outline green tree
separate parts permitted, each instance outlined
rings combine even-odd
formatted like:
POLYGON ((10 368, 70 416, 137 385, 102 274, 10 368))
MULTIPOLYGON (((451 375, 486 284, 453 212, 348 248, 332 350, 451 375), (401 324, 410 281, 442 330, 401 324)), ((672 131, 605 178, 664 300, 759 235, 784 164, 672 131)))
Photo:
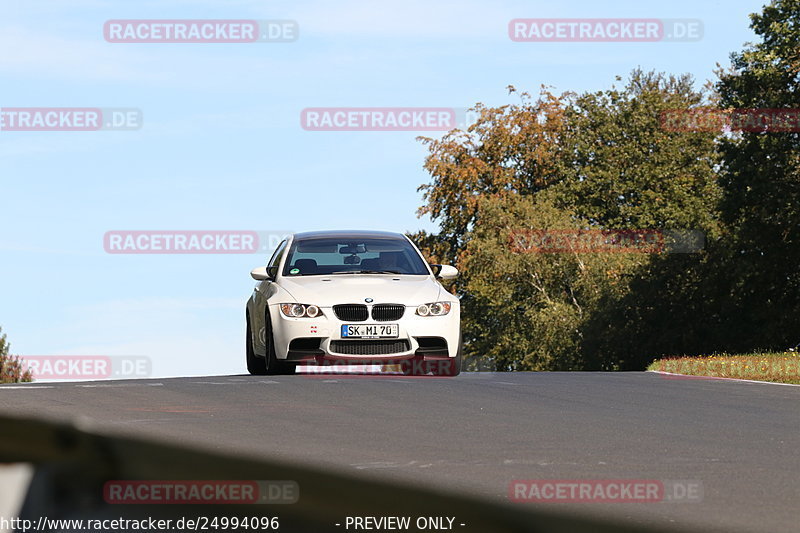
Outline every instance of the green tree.
MULTIPOLYGON (((796 132, 767 131, 733 134, 722 141, 720 148, 723 159, 721 178, 723 197, 721 210, 723 219, 731 228, 728 254, 724 266, 731 296, 730 334, 739 348, 782 348, 800 341, 800 271, 797 267, 800 262, 800 135, 796 132)), ((751 27, 761 40, 731 55, 732 68, 720 72, 716 85, 721 107, 728 109, 800 109, 800 0, 774 0, 758 14, 751 14, 751 27)))
MULTIPOLYGON (((557 97, 544 90, 536 101, 522 92, 521 104, 489 108, 478 105, 479 119, 467 132, 454 131, 438 141, 422 137, 430 152, 424 164, 434 180, 423 187, 425 204, 419 211, 440 222, 439 235, 417 235, 430 255, 456 263, 464 275, 455 286, 462 298, 466 356, 472 359, 485 358, 496 369, 559 369, 640 367, 649 362, 640 342, 619 343, 619 331, 641 331, 658 306, 654 302, 631 299, 631 283, 652 275, 655 263, 661 280, 702 261, 696 257, 671 260, 639 254, 513 254, 508 244, 509 232, 518 229, 695 229, 714 237, 719 232, 714 209, 719 195, 714 176, 714 134, 685 135, 663 130, 658 119, 661 111, 705 103, 705 93, 693 90, 691 78, 634 71, 624 88, 580 95, 566 94, 557 97), (627 306, 645 303, 650 310, 644 316, 627 306)), ((671 303, 676 296, 657 295, 671 303)))
POLYGON ((581 349, 588 368, 643 369, 654 357, 707 349, 710 325, 716 332, 721 321, 718 280, 710 276, 716 272, 710 248, 715 249, 723 231, 718 218, 717 206, 721 195, 716 172, 719 162, 716 146, 719 133, 667 131, 659 120, 663 112, 710 106, 710 96, 705 90, 696 90, 691 77, 634 70, 624 87, 584 94, 574 98, 567 112, 567 152, 572 158, 569 178, 562 183, 564 203, 582 217, 600 226, 618 229, 652 229, 700 232, 705 236, 706 248, 702 253, 652 255, 624 273, 626 291, 605 292, 597 305, 597 312, 585 316, 581 349))
MULTIPOLYGON (((561 161, 556 146, 564 131, 564 101, 542 88, 539 98, 534 101, 528 93, 520 93, 520 103, 491 108, 478 103, 472 110, 478 113, 479 119, 465 131, 453 130, 439 139, 419 137, 429 152, 423 167, 431 174, 433 182, 420 186, 425 204, 417 211, 420 216, 427 215, 440 223, 440 230, 435 239, 435 248, 442 261, 457 262, 459 252, 464 248, 466 236, 477 218, 480 198, 491 194, 507 195, 512 193, 525 196, 546 188, 560 179, 563 173, 559 168, 561 161)), ((516 88, 508 87, 510 93, 516 93, 516 88)))
POLYGON ((578 214, 600 226, 621 229, 633 228, 694 229, 716 234, 718 227, 715 217, 715 208, 720 194, 714 169, 717 162, 714 133, 695 133, 689 134, 667 131, 658 119, 663 112, 708 104, 707 93, 694 89, 694 82, 690 75, 674 76, 653 72, 643 72, 637 68, 623 87, 573 97, 567 111, 566 129, 563 141, 569 176, 564 181, 564 204, 575 209, 578 214))
MULTIPOLYGON (((463 271, 462 326, 465 332, 465 349, 469 360, 497 370, 572 370, 603 367, 600 363, 590 364, 582 351, 583 325, 587 318, 600 311, 597 306, 604 296, 615 294, 619 297, 626 292, 625 273, 643 260, 641 254, 599 253, 546 253, 515 247, 515 240, 521 236, 546 232, 553 235, 572 233, 588 226, 573 212, 556 206, 553 191, 542 191, 533 196, 497 195, 482 198, 479 218, 460 258, 463 271)), ((606 361, 608 368, 614 363, 606 361)))
POLYGON ((8 344, 6 335, 2 333, 2 328, 0 328, 0 383, 5 383, 28 382, 32 381, 32 377, 30 371, 24 368, 19 358, 9 354, 10 345, 8 344))

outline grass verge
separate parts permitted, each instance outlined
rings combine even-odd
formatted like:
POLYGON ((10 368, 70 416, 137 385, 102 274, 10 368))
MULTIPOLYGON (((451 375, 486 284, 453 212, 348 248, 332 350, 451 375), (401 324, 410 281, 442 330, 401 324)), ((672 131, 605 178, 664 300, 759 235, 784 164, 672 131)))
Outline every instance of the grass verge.
POLYGON ((800 352, 764 352, 762 353, 736 354, 723 353, 706 356, 666 358, 656 360, 648 366, 648 370, 667 372, 684 375, 743 379, 782 383, 800 384, 800 352))

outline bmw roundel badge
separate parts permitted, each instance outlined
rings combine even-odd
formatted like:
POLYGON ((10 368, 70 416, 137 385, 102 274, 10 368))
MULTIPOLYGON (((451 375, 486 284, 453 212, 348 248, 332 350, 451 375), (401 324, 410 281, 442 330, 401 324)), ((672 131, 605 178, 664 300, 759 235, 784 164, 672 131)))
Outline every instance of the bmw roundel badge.
POLYGON ((365 302, 368 303, 372 303, 373 301, 373 299, 371 298, 365 298, 365 302))

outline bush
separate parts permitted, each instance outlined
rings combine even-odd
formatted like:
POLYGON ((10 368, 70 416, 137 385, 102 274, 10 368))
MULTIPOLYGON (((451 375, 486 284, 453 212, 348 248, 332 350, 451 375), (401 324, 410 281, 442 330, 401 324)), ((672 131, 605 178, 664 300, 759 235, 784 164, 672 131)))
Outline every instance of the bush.
POLYGON ((9 355, 9 350, 10 346, 7 342, 6 335, 2 333, 2 328, 0 328, 0 383, 6 383, 29 382, 34 381, 30 371, 25 369, 19 357, 15 356, 9 355))

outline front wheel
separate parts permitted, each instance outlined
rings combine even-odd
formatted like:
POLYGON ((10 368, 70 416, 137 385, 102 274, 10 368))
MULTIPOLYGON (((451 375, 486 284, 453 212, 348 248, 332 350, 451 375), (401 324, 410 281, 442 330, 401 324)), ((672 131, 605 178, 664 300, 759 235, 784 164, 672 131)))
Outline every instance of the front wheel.
POLYGON ((249 317, 247 317, 246 336, 246 361, 248 372, 252 375, 263 375, 267 374, 266 358, 258 357, 255 353, 253 348, 252 335, 249 317))

